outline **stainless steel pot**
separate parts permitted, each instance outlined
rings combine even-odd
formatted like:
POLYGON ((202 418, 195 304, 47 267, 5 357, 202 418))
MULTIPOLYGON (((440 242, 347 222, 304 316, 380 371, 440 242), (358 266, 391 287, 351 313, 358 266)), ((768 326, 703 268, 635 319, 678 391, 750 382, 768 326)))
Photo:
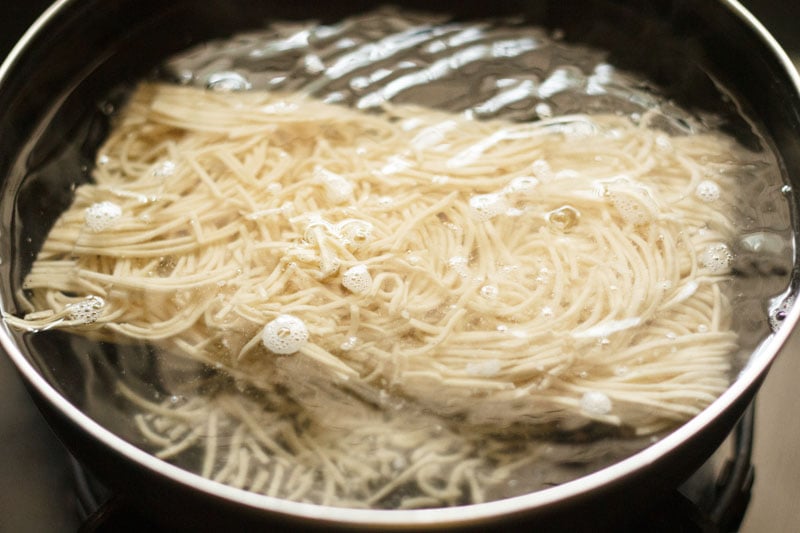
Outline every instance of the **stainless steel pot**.
MULTIPOLYGON (((286 525, 372 529, 441 529, 511 525, 522 519, 552 528, 568 523, 571 530, 589 529, 604 519, 624 513, 624 509, 611 509, 610 502, 626 501, 631 509, 676 486, 711 454, 729 433, 750 402, 800 314, 796 306, 789 311, 780 329, 758 350, 730 388, 705 411, 663 439, 630 458, 581 479, 521 497, 464 507, 413 511, 352 510, 295 503, 239 491, 178 469, 129 444, 78 407, 87 387, 83 368, 72 363, 76 346, 60 346, 58 339, 47 344, 30 344, 2 329, 0 341, 18 368, 45 417, 77 458, 110 487, 128 496, 133 505, 159 523, 172 525, 172 510, 183 509, 180 527, 215 530, 235 524, 238 530, 286 525)), ((26 190, 21 182, 29 169, 42 167, 73 138, 89 103, 101 101, 119 82, 136 80, 171 52, 245 27, 269 17, 337 19, 373 5, 367 1, 326 3, 243 0, 118 0, 60 0, 39 19, 0 68, 0 173, 4 194, 0 203, 0 274, 5 307, 47 230, 30 222, 48 210, 68 205, 71 180, 56 171, 35 190, 26 190), (24 215, 14 208, 22 201, 24 215)), ((712 109, 717 105, 706 89, 713 79, 732 91, 749 116, 757 117, 774 143, 793 187, 800 188, 800 80, 786 56, 762 26, 735 1, 509 0, 426 3, 411 0, 400 5, 455 13, 463 17, 524 13, 535 23, 564 30, 566 37, 606 48, 624 65, 642 71, 691 104, 712 109), (713 76, 701 76, 683 61, 691 55, 713 76)), ((797 232, 798 196, 789 196, 797 232)), ((89 161, 91 154, 76 153, 74 159, 77 163, 89 161)), ((99 123, 96 131, 81 132, 90 137, 105 134, 99 123)), ((118 416, 109 405, 108 418, 118 416)))

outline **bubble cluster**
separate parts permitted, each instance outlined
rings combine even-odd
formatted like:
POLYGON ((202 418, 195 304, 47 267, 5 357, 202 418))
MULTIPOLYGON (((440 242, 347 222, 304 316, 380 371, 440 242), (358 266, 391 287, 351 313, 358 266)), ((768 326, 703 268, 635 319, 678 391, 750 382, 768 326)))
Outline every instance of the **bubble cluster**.
POLYGON ((372 285, 373 280, 371 275, 365 265, 355 265, 344 272, 341 283, 345 288, 354 293, 361 294, 368 292, 372 285))
POLYGON ((713 273, 721 273, 726 271, 731 267, 733 260, 733 255, 727 245, 720 243, 710 244, 700 257, 702 265, 708 269, 713 273))
POLYGON ((119 205, 109 201, 105 201, 96 203, 87 208, 84 215, 84 219, 86 228, 93 232, 101 232, 114 226, 118 221, 122 215, 122 209, 119 205))
POLYGON ((695 196, 705 202, 713 202, 719 199, 720 195, 720 188, 714 181, 708 180, 704 180, 698 184, 695 190, 695 196))
POLYGON ((611 399, 604 393, 597 391, 588 391, 581 396, 580 404, 580 408, 589 415, 605 415, 611 412, 613 405, 611 399))
POLYGON ((626 185, 619 183, 610 186, 606 189, 606 193, 612 204, 624 221, 635 226, 646 224, 650 222, 655 218, 658 211, 651 196, 647 190, 643 187, 630 184, 626 185))
POLYGON ((82 301, 76 303, 70 304, 66 307, 68 319, 86 325, 96 322, 99 318, 105 305, 105 301, 101 298, 97 296, 91 295, 82 301))
POLYGON ((335 225, 333 233, 336 237, 343 241, 343 244, 351 248, 360 246, 371 239, 373 230, 373 225, 369 222, 358 219, 345 219, 335 225))
POLYGON ((504 197, 500 194, 491 193, 489 194, 476 195, 470 198, 469 203, 473 216, 480 221, 487 221, 506 211, 508 207, 504 197))
POLYGON ((302 320, 292 315, 282 314, 277 317, 266 325, 262 332, 262 342, 267 349, 276 354, 291 354, 296 352, 307 342, 309 335, 306 326, 302 320))

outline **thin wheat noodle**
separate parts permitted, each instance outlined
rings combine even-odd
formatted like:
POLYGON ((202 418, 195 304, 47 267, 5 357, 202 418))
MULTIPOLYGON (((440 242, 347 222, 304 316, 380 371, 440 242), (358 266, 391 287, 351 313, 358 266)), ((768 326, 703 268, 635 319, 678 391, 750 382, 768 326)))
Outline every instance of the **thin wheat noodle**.
MULTIPOLYGON (((648 114, 636 125, 626 117, 573 115, 530 124, 479 120, 418 107, 387 105, 381 112, 368 114, 290 94, 216 92, 145 83, 136 90, 99 154, 93 182, 77 188, 73 204, 54 225, 24 283, 30 315, 5 319, 24 329, 73 328, 100 339, 136 338, 213 367, 259 392, 278 414, 306 417, 306 430, 286 419, 268 432, 236 397, 221 395, 207 400, 202 421, 181 413, 183 407, 152 404, 124 387, 121 392, 156 417, 185 419, 191 426, 171 440, 137 417, 139 427, 167 456, 184 451, 203 435, 210 439, 201 467, 204 476, 281 497, 346 505, 376 505, 412 479, 419 492, 397 500, 394 505, 452 504, 488 498, 481 484, 483 462, 470 457, 471 444, 454 433, 432 442, 430 431, 411 431, 404 421, 376 421, 369 434, 384 441, 392 434, 410 441, 386 449, 409 463, 399 471, 388 463, 361 465, 321 432, 325 417, 335 416, 347 427, 370 407, 395 399, 438 417, 455 416, 478 432, 513 426, 572 425, 595 421, 645 433, 661 430, 698 413, 726 388, 736 339, 723 286, 730 276, 731 192, 736 185, 727 170, 752 157, 731 140, 714 132, 674 137, 651 127, 648 114), (265 325, 291 317, 307 329, 307 339, 287 353, 269 347, 265 325), (719 185, 720 198, 709 200, 694 193, 700 182, 711 178, 719 185), (82 298, 102 298, 102 311, 82 323, 82 298), (292 406, 276 399, 276 386, 286 389, 292 406), (234 435, 222 452, 223 430, 234 435)), ((525 459, 510 454, 500 472, 525 459)))

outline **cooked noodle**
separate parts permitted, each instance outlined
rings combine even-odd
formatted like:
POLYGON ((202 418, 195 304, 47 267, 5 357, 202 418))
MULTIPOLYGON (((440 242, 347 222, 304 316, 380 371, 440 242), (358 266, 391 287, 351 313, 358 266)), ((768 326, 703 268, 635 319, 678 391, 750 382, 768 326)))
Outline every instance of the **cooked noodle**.
MULTIPOLYGON (((400 401, 436 416, 454 416, 477 432, 500 432, 508 426, 571 428, 591 420, 648 434, 691 418, 717 397, 729 384, 730 360, 736 346, 724 284, 731 274, 728 241, 734 232, 727 195, 736 186, 726 170, 746 161, 749 154, 726 137, 712 133, 673 137, 651 126, 646 115, 637 125, 621 115, 570 116, 530 123, 487 121, 415 107, 387 105, 381 113, 368 114, 291 94, 215 92, 147 83, 136 91, 98 157, 93 182, 77 188, 74 203, 54 225, 24 285, 33 315, 6 320, 27 329, 66 327, 104 338, 136 338, 227 372, 274 401, 276 385, 288 391, 294 410, 313 421, 334 416, 351 430, 355 419, 375 435, 404 435, 404 416, 388 423, 367 405, 391 407, 400 401)), ((227 466, 217 469, 216 445, 206 445, 203 475, 282 497, 345 505, 376 505, 386 495, 376 488, 379 478, 403 485, 405 478, 384 465, 344 464, 337 438, 286 423, 279 438, 251 420, 244 406, 223 395, 199 409, 170 437, 150 426, 156 418, 180 423, 181 413, 152 405, 137 421, 166 457, 184 451, 206 434, 218 439, 217 421, 232 416, 244 429, 233 431, 227 466), (322 482, 301 468, 300 450, 312 451, 328 473, 322 482), (362 481, 355 493, 344 488, 354 478, 362 481)), ((470 486, 468 501, 482 500, 476 461, 463 437, 444 429, 441 450, 434 452, 439 475, 451 475, 448 487, 427 483, 424 463, 412 473, 419 491, 396 505, 428 506, 461 503, 463 486, 470 486)), ((431 437, 423 431, 406 447, 386 448, 405 460, 431 437)))

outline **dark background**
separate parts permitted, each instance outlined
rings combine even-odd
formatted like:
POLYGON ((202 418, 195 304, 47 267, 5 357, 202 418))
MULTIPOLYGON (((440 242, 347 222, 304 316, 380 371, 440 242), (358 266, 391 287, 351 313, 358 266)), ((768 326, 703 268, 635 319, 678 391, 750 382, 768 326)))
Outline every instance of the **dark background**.
MULTIPOLYGON (((72 479, 66 461, 66 454, 30 401, 10 361, 0 354, 0 494, 0 532, 75 532, 79 525, 77 507, 72 490, 72 479)), ((800 531, 800 396, 797 392, 797 384, 800 377, 800 335, 795 334, 778 359, 758 397, 758 406, 755 451, 756 479, 753 498, 742 528, 742 533, 776 533, 800 531)), ((800 60, 800 3, 793 0, 752 0, 742 2, 761 19, 796 60, 800 60)), ((3 0, 0 9, 0 57, 4 57, 22 33, 49 4, 47 0, 3 0)))

